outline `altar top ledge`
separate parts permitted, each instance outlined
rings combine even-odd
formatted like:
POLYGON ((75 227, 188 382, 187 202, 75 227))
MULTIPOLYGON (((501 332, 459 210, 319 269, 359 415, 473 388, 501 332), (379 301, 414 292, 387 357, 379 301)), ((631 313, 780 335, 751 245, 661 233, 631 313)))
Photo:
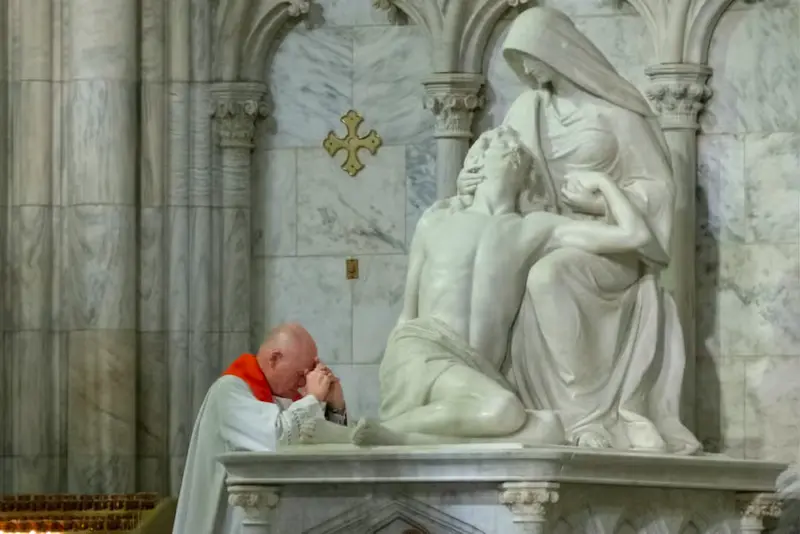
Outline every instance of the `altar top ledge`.
POLYGON ((580 449, 572 447, 526 447, 519 444, 485 444, 359 448, 348 445, 327 445, 290 447, 277 452, 238 452, 221 455, 219 459, 228 471, 228 486, 277 486, 317 484, 378 483, 514 482, 544 482, 617 485, 764 492, 773 492, 776 478, 788 465, 784 463, 735 459, 720 455, 684 456, 580 449))

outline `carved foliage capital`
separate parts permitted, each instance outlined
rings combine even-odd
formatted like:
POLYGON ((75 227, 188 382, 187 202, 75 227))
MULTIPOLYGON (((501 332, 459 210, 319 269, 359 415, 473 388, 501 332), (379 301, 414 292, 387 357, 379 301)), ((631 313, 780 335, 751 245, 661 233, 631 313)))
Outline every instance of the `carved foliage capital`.
POLYGON ((659 65, 646 69, 646 73, 651 81, 651 85, 646 89, 645 94, 652 104, 656 112, 660 115, 662 124, 666 128, 683 128, 696 129, 699 125, 698 119, 706 104, 712 95, 712 90, 705 84, 712 71, 706 66, 686 64, 679 65, 659 65))
POLYGON ((249 522, 268 522, 270 516, 274 511, 280 500, 277 488, 262 487, 264 488, 231 488, 228 500, 230 505, 244 510, 246 517, 249 522))
POLYGON ((551 505, 557 503, 559 499, 558 486, 554 484, 545 484, 509 483, 503 485, 500 494, 500 503, 507 506, 514 515, 514 521, 519 523, 530 522, 542 522, 546 520, 548 509, 551 505))
POLYGON ((310 10, 310 0, 288 0, 288 6, 287 11, 290 17, 297 17, 308 14, 310 10))
POLYGON ((481 108, 485 102, 485 98, 481 91, 484 80, 483 76, 474 74, 460 73, 462 74, 441 74, 435 75, 423 82, 426 89, 425 107, 431 111, 436 118, 436 126, 435 133, 436 137, 467 138, 471 137, 472 123, 475 111, 481 108))
POLYGON ((751 498, 747 496, 740 496, 739 501, 740 512, 743 519, 752 519, 761 520, 767 518, 780 518, 782 511, 782 501, 778 499, 775 495, 765 494, 761 494, 751 498))
POLYGON ((256 129, 258 121, 268 115, 268 107, 264 99, 267 90, 262 84, 245 82, 213 84, 211 91, 214 101, 212 116, 216 122, 220 146, 224 148, 253 148, 256 129))

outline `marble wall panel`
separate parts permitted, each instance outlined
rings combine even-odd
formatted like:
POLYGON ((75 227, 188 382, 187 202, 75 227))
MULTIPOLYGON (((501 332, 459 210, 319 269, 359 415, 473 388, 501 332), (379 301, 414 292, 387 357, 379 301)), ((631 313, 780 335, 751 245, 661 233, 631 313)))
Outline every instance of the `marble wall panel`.
MULTIPOLYGON (((800 438, 793 415, 777 405, 784 401, 789 412, 796 386, 787 381, 781 383, 773 369, 782 368, 788 377, 792 363, 800 354, 800 340, 795 318, 800 310, 798 258, 800 211, 797 134, 800 129, 797 101, 791 88, 797 85, 800 39, 796 31, 800 6, 795 0, 778 0, 758 3, 738 2, 722 17, 711 44, 709 62, 714 71, 710 84, 714 94, 701 121, 703 132, 699 139, 698 196, 698 297, 697 302, 699 355, 713 359, 697 364, 706 366, 705 378, 698 376, 698 398, 707 405, 715 403, 713 391, 721 391, 729 412, 744 414, 744 432, 722 425, 722 444, 735 442, 735 452, 750 458, 792 459, 800 438), (711 379, 714 373, 725 377, 730 366, 736 368, 744 385, 711 379)), ((697 419, 704 417, 701 407, 697 419)))
POLYGON ((319 7, 316 12, 312 14, 312 19, 326 26, 342 27, 386 25, 390 23, 387 11, 376 9, 373 5, 373 0, 320 0, 316 3, 319 7))
POLYGON ((309 149, 300 151, 298 157, 297 194, 298 241, 297 250, 299 255, 343 255, 363 253, 403 253, 405 246, 406 180, 404 147, 385 146, 375 156, 363 155, 365 167, 356 177, 351 177, 340 168, 342 155, 332 159, 324 149, 309 149))
POLYGON ((435 139, 430 137, 420 142, 406 146, 406 194, 407 198, 406 207, 406 248, 410 247, 414 232, 418 221, 425 209, 431 205, 436 199, 436 160, 437 148, 435 139))
POLYGON ((69 204, 122 204, 133 205, 135 198, 136 180, 109 179, 110 174, 119 173, 119 169, 129 169, 131 174, 136 167, 137 154, 134 146, 130 146, 131 132, 135 132, 137 117, 130 111, 136 108, 137 89, 129 82, 98 80, 70 82, 67 97, 69 131, 65 134, 71 139, 67 172, 76 179, 71 180, 67 193, 69 204))
POLYGON ((261 301, 263 307, 260 312, 254 315, 254 331, 263 335, 269 327, 285 321, 299 321, 307 328, 317 342, 320 359, 330 363, 350 363, 352 359, 352 282, 345 279, 345 262, 343 257, 292 257, 259 259, 254 266, 254 277, 263 281, 261 301))
POLYGON ((795 3, 775 9, 768 5, 758 5, 750 9, 730 10, 723 15, 714 34, 709 54, 709 63, 715 71, 710 82, 714 94, 701 121, 703 131, 709 133, 736 133, 790 132, 800 130, 800 103, 796 97, 796 87, 800 86, 800 36, 797 31, 800 20, 800 5, 795 3))
POLYGON ((353 106, 353 33, 351 28, 327 28, 307 29, 297 26, 279 44, 268 71, 269 91, 274 110, 265 129, 267 134, 260 139, 268 148, 320 147, 328 132, 334 128, 340 136, 344 128, 339 121, 340 117, 353 106))
POLYGON ((10 205, 34 205, 47 206, 52 203, 52 163, 51 155, 53 147, 52 138, 49 134, 52 126, 54 109, 53 104, 54 83, 47 81, 22 81, 9 84, 9 104, 10 117, 9 132, 13 132, 9 139, 11 152, 17 154, 15 158, 3 161, 4 165, 9 165, 9 170, 6 194, 10 205))
POLYGON ((69 425, 67 445, 68 450, 67 489, 71 492, 89 493, 94 492, 126 492, 135 486, 135 407, 131 402, 136 396, 136 333, 132 330, 87 330, 70 332, 68 341, 69 359, 69 379, 67 408, 69 425))
POLYGON ((351 365, 335 364, 331 366, 332 371, 340 378, 345 396, 349 417, 352 421, 356 421, 363 417, 375 418, 379 416, 380 399, 379 384, 379 364, 355 364, 351 365))
POLYGON ((130 305, 136 290, 135 211, 134 207, 86 205, 67 208, 66 226, 70 244, 67 285, 69 296, 71 323, 73 329, 99 328, 112 329, 119 328, 133 330, 136 326, 135 306, 130 305))
POLYGON ((797 384, 797 380, 789 378, 798 376, 800 372, 800 357, 796 354, 788 356, 773 354, 765 354, 748 360, 745 365, 745 389, 744 393, 746 409, 745 423, 746 427, 746 454, 748 458, 779 461, 795 461, 800 439, 800 388, 797 384))
POLYGON ((382 138, 386 145, 408 144, 418 142, 426 138, 433 127, 434 115, 423 107, 425 92, 422 82, 433 70, 429 41, 423 29, 417 26, 361 27, 353 29, 353 105, 365 118, 364 133, 374 128, 382 138))
POLYGON ((403 305, 407 262, 406 254, 365 256, 360 258, 360 278, 353 283, 353 364, 377 364, 381 361, 388 336, 396 324, 403 305))
POLYGON ((753 356, 767 354, 798 354, 800 346, 800 328, 796 319, 800 314, 800 259, 797 245, 779 245, 767 244, 735 245, 720 246, 720 281, 718 299, 718 312, 720 323, 720 341, 722 353, 734 356, 753 356))
POLYGON ((744 148, 746 215, 746 241, 751 242, 760 242, 794 244, 800 243, 800 122, 794 132, 762 134, 755 133, 746 135, 744 148))

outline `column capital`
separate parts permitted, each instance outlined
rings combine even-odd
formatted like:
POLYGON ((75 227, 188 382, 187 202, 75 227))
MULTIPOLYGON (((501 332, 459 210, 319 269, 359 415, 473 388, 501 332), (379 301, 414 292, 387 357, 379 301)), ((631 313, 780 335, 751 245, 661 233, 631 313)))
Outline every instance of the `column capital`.
POLYGON ((228 501, 231 506, 243 509, 245 516, 243 523, 246 533, 255 528, 258 532, 268 531, 273 522, 274 517, 280 498, 280 489, 276 487, 234 486, 228 488, 229 494, 228 501))
POLYGON ((660 116, 661 125, 665 130, 676 129, 698 130, 699 126, 698 118, 706 103, 712 95, 712 90, 705 84, 713 70, 706 65, 686 63, 665 63, 646 67, 645 72, 651 81, 651 85, 645 91, 646 95, 660 116))
POLYGON ((499 497, 500 503, 508 507, 514 516, 513 523, 522 524, 524 532, 543 532, 548 519, 548 513, 551 506, 559 501, 559 484, 553 483, 513 482, 515 483, 504 483, 501 487, 501 492, 499 497))
POLYGON ((740 525, 742 533, 759 533, 764 530, 764 519, 776 519, 780 518, 782 511, 782 502, 775 494, 761 494, 743 493, 737 495, 737 502, 741 518, 740 525))
POLYGON ((468 139, 472 137, 472 123, 475 111, 484 105, 485 98, 480 92, 485 80, 483 75, 471 73, 436 73, 423 81, 426 90, 425 107, 431 111, 436 118, 435 137, 440 138, 459 138, 468 139))
POLYGON ((211 115, 217 123, 218 139, 221 148, 242 148, 253 149, 254 145, 257 122, 268 115, 269 110, 265 100, 267 89, 263 83, 255 82, 218 82, 211 85, 211 92, 213 100, 213 107, 211 115))

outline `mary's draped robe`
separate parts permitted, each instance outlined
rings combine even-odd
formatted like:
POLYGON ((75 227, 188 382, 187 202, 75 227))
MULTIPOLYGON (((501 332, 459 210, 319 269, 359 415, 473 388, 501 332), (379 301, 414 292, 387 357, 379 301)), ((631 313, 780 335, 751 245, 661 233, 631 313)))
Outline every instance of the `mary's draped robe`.
POLYGON ((590 432, 609 440, 614 448, 693 453, 701 446, 680 420, 680 400, 685 363, 684 343, 675 303, 658 285, 657 273, 668 264, 675 192, 666 144, 649 107, 635 88, 617 74, 600 52, 558 11, 534 7, 517 18, 503 47, 506 58, 522 79, 526 79, 522 61, 526 56, 543 62, 584 92, 576 98, 560 97, 536 88, 524 92, 513 104, 504 121, 519 131, 537 161, 539 194, 551 208, 576 219, 586 216, 571 212, 558 195, 566 173, 579 169, 608 173, 642 213, 651 231, 651 240, 640 249, 617 255, 601 256, 575 249, 559 249, 538 260, 529 273, 526 291, 512 333, 504 371, 527 408, 559 412, 570 441, 590 432))

